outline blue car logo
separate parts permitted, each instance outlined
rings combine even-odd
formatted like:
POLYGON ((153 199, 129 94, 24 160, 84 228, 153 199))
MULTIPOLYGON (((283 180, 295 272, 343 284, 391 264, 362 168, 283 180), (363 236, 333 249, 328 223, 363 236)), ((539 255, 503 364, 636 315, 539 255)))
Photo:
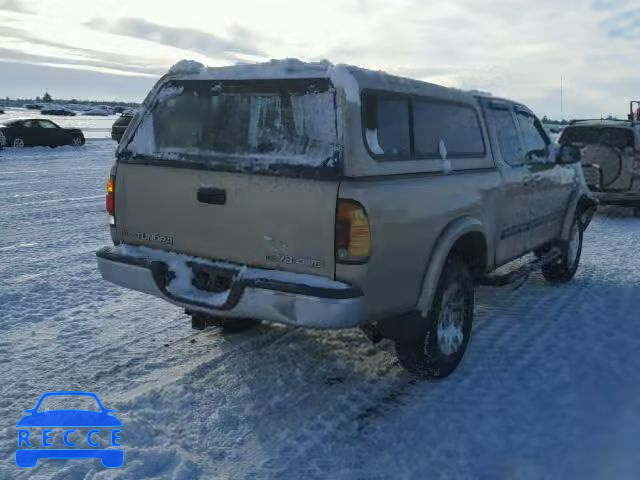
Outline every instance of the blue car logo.
POLYGON ((96 394, 88 392, 70 391, 44 393, 34 408, 25 410, 26 415, 21 418, 16 425, 18 429, 18 448, 14 454, 17 467, 26 468, 35 467, 39 459, 86 459, 99 458, 105 468, 120 468, 124 462, 124 451, 119 443, 122 423, 114 414, 114 410, 105 408, 96 394), (39 411, 44 401, 68 399, 76 400, 87 402, 98 409, 51 409, 39 411), (63 444, 66 448, 54 448, 54 443, 63 444), (87 448, 82 448, 86 444, 87 448))

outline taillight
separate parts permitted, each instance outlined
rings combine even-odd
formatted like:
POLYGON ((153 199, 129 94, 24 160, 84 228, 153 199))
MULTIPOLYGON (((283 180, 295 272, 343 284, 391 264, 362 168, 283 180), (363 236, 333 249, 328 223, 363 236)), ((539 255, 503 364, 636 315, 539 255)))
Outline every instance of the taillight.
POLYGON ((115 215, 115 177, 111 176, 107 181, 106 190, 106 200, 105 198, 106 205, 106 209, 111 218, 111 223, 113 223, 113 218, 115 215))
POLYGON ((371 255, 371 231, 368 217, 363 206, 357 202, 352 200, 344 200, 340 199, 337 206, 336 229, 336 253, 337 261, 343 263, 363 263, 367 261, 371 255))
POLYGON ((635 170, 640 171, 640 150, 636 150, 634 153, 633 169, 635 170))

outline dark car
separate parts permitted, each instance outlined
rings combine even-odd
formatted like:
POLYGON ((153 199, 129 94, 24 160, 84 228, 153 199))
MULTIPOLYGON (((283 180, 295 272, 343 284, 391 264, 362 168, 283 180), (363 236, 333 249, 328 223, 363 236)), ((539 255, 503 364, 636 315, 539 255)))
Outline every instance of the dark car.
POLYGON ((27 146, 47 146, 54 147, 66 145, 81 146, 85 144, 85 138, 81 129, 69 128, 63 128, 48 119, 18 119, 4 122, 0 126, 0 144, 21 148, 27 146))
POLYGON ((133 117, 133 113, 125 112, 121 116, 117 118, 112 127, 111 134, 112 139, 118 142, 121 140, 127 127, 131 121, 133 117))
POLYGON ((47 107, 40 110, 43 115, 71 116, 75 116, 77 114, 76 113, 64 107, 47 107))

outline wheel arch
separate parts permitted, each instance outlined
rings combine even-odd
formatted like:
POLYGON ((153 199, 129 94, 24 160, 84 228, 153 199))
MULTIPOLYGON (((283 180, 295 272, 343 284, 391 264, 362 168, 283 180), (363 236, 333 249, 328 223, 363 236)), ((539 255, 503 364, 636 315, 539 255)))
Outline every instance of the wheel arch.
POLYGON ((592 219, 598 207, 599 203, 593 196, 586 192, 580 191, 581 192, 576 192, 569 203, 566 211, 561 232, 561 240, 567 240, 569 237, 571 228, 575 218, 576 213, 580 213, 583 230, 586 230, 592 219))
POLYGON ((482 222, 475 217, 462 217, 448 224, 439 236, 431 253, 425 272, 417 304, 417 309, 425 314, 430 308, 442 271, 447 260, 452 253, 457 254, 470 270, 475 281, 482 276, 493 262, 493 258, 490 255, 489 242, 482 222))

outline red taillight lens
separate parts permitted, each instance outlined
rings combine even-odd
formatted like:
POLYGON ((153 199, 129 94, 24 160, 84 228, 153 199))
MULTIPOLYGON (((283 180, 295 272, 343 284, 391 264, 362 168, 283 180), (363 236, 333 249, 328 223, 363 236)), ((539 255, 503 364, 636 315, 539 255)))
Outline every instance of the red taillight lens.
POLYGON ((636 150, 634 153, 634 156, 633 169, 637 171, 640 171, 640 150, 636 150))
POLYGON ((341 200, 338 201, 337 209, 336 228, 336 256, 338 262, 347 263, 363 263, 367 261, 371 255, 371 231, 368 217, 364 208, 361 204, 352 200, 341 200))
POLYGON ((115 179, 112 175, 107 181, 106 190, 106 210, 110 216, 115 216, 115 179))

